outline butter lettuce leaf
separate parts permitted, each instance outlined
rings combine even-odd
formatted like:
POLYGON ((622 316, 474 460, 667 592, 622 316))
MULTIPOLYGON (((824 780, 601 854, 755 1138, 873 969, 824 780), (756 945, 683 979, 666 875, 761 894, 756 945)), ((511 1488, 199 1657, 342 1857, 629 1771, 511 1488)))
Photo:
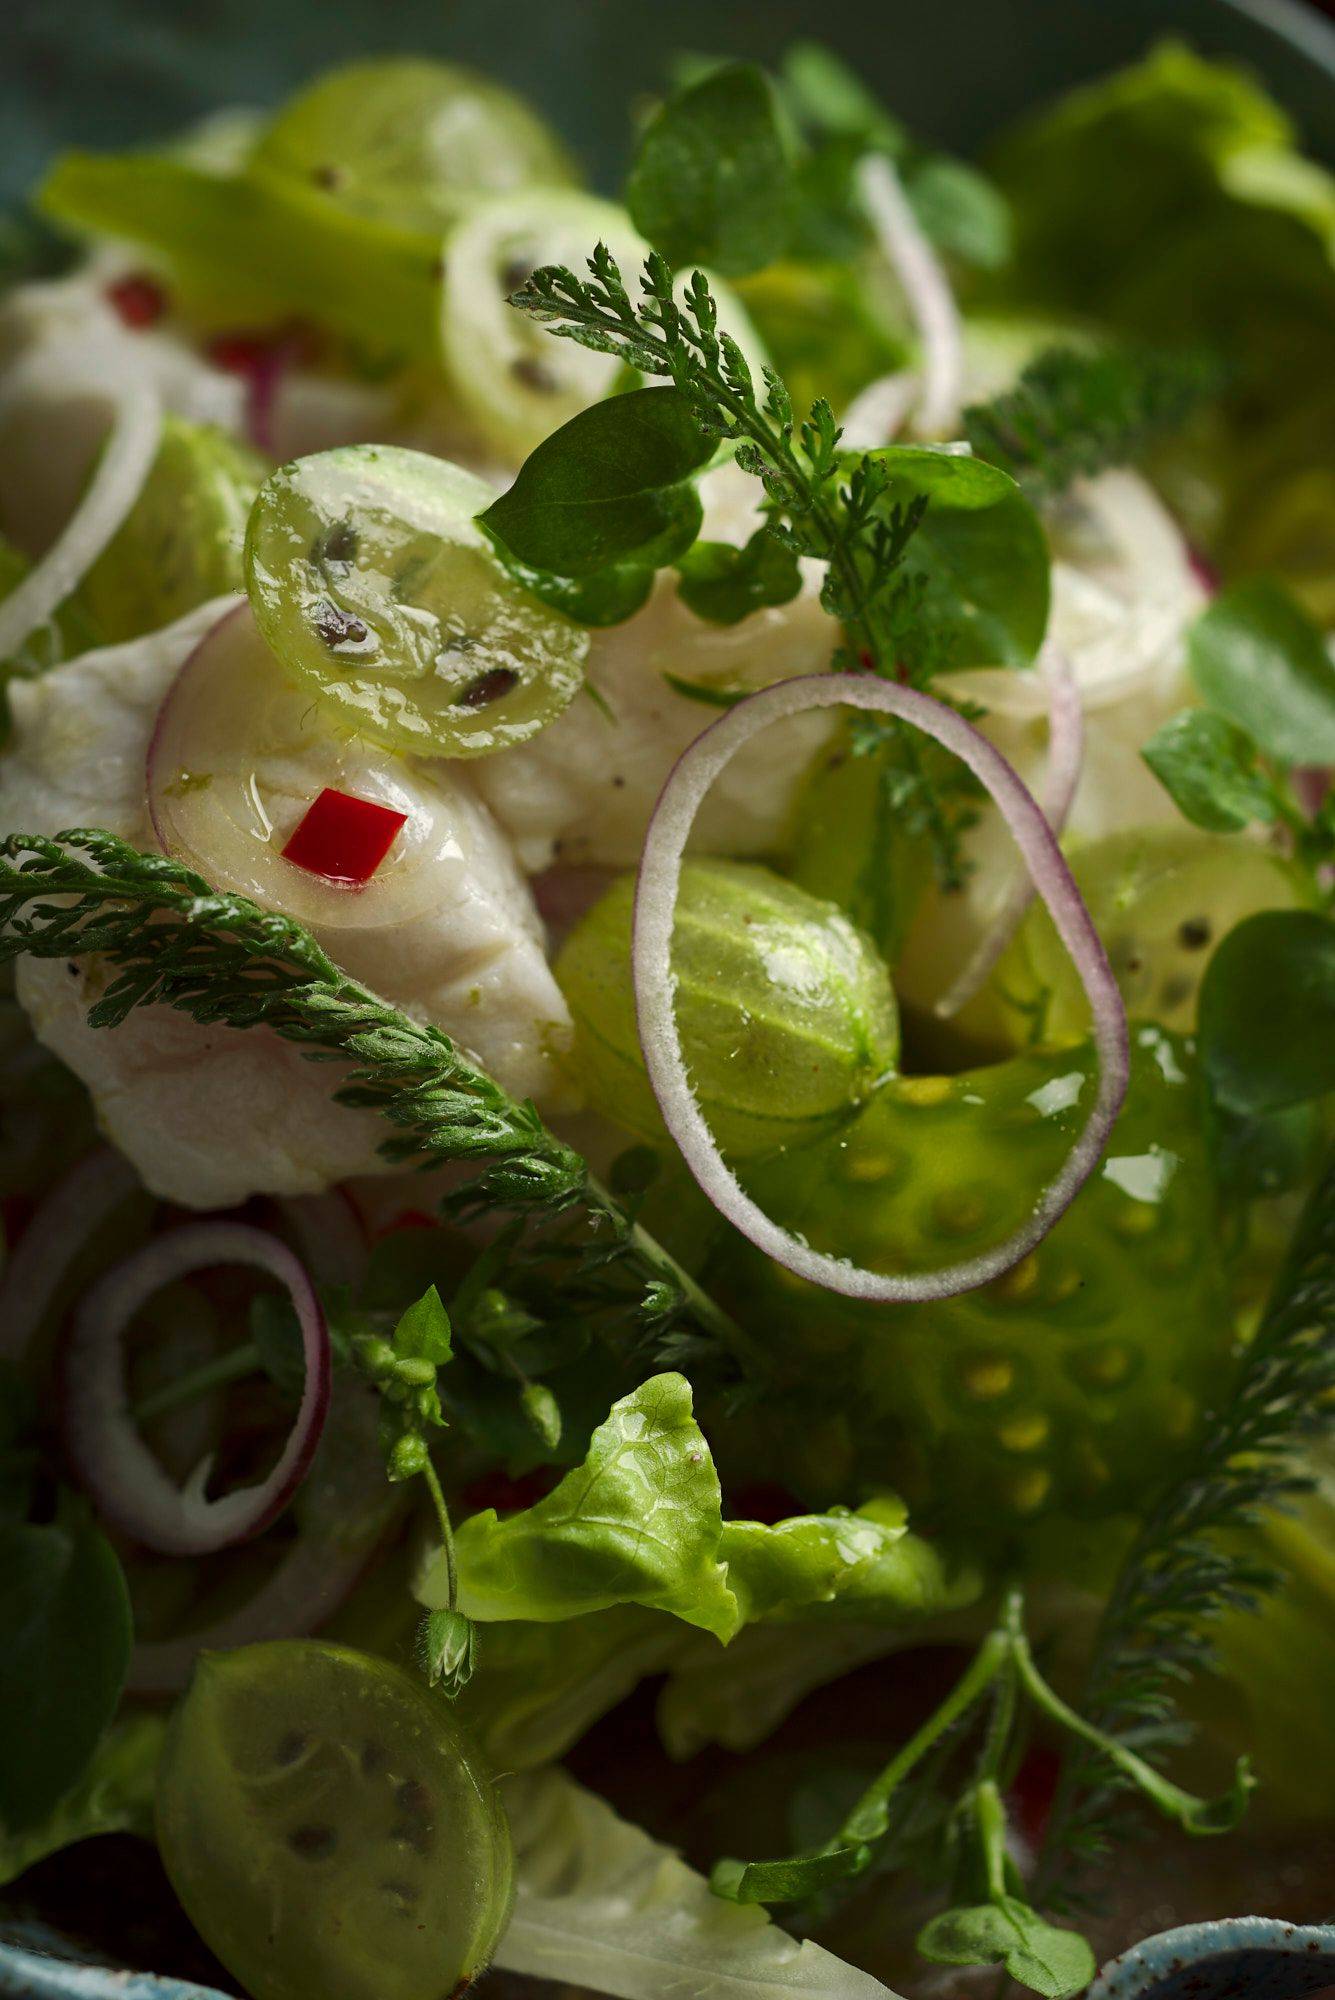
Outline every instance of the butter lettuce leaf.
POLYGON ((813 2000, 887 2000, 888 1988, 808 1940, 800 1943, 771 1922, 760 1909, 726 1902, 670 1849, 616 1815, 608 1805, 556 1769, 512 1777, 502 1787, 515 1842, 517 1890, 513 1916, 496 1950, 495 1963, 503 1969, 634 2000, 813 2000))

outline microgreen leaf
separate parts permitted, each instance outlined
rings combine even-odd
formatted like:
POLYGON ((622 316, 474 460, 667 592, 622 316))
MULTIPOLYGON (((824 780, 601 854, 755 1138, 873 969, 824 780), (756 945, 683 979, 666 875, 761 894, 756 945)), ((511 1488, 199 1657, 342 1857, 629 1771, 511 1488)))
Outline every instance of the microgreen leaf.
POLYGON ((1235 927, 1213 953, 1200 990, 1198 1038, 1205 1071, 1215 1096, 1232 1110, 1246 1112, 1277 1111, 1335 1090, 1335 920, 1312 910, 1261 911, 1235 927))
POLYGON ((398 1357, 424 1360, 436 1368, 445 1365, 452 1356, 451 1323, 434 1283, 398 1320, 393 1337, 393 1347, 398 1357))
POLYGON ((1234 585, 1220 594, 1193 624, 1188 636, 1188 658, 1194 681, 1210 705, 1246 731, 1265 753, 1286 766, 1335 763, 1335 669, 1319 629, 1290 594, 1271 579, 1256 578, 1234 585))
POLYGON ((740 548, 726 542, 698 541, 677 563, 680 597, 697 616, 716 624, 733 625, 762 607, 790 602, 801 590, 801 574, 796 554, 766 528, 761 528, 740 548))
POLYGON ((25 1827, 45 1815, 79 1776, 116 1709, 130 1653, 132 1634, 130 1606, 120 1563, 105 1537, 89 1520, 69 1525, 0 1524, 0 1742, 0 1818, 11 1830, 25 1827))
POLYGON ((780 125, 775 91, 762 69, 752 63, 731 63, 672 93, 643 130, 626 190, 626 203, 637 229, 674 264, 703 263, 727 277, 761 269, 784 253, 791 228, 792 176, 789 149, 780 125))
POLYGON ((1187 819, 1205 829, 1218 832, 1233 832, 1253 822, 1270 823, 1276 816, 1275 794, 1269 780, 1258 768, 1255 745, 1223 717, 1204 709, 1185 710, 1164 723, 1143 746, 1141 755, 1187 819))
POLYGON ((1031 504, 1009 474, 974 457, 919 447, 891 447, 867 456, 888 481, 879 509, 915 501, 925 506, 903 569, 912 589, 910 646, 925 647, 935 662, 955 667, 990 664, 1029 665, 1036 656, 1046 630, 1050 598, 1050 563, 1045 533, 1031 504))
POLYGON ((1059 2000, 1083 1990, 1094 1976, 1097 1964, 1086 1940, 1077 1933, 1051 1925, 1017 1897, 1007 1895, 984 1904, 947 1910, 927 1924, 917 1937, 917 1950, 931 1962, 957 1965, 1002 1964, 1012 1978, 1050 2000, 1059 2000))
POLYGON ((785 99, 796 120, 819 137, 853 140, 862 148, 881 149, 897 157, 908 144, 905 129, 887 112, 854 69, 825 45, 810 40, 792 43, 782 58, 779 74, 785 99))
POLYGON ((984 175, 965 163, 945 156, 931 156, 905 174, 905 190, 920 227, 938 249, 982 270, 995 270, 1005 263, 1011 247, 1012 229, 1009 205, 984 175))
POLYGON ((634 390, 589 407, 555 431, 526 459, 509 490, 479 516, 482 527, 522 562, 565 578, 588 579, 629 560, 653 568, 682 555, 698 533, 702 510, 690 478, 712 457, 716 442, 702 427, 687 397, 673 387, 634 390))

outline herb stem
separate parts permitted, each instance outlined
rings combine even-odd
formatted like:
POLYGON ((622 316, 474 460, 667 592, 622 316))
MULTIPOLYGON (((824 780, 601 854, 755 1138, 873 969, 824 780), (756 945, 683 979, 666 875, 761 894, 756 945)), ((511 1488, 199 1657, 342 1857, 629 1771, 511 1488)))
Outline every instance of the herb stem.
POLYGON ((457 1609, 458 1587, 457 1560, 451 1519, 441 1484, 429 1455, 421 1471, 432 1501, 440 1530, 446 1568, 447 1596, 447 1608, 451 1613, 457 1609))
POLYGON ((131 1415, 138 1424, 150 1422, 174 1409, 196 1401, 213 1391, 258 1371, 262 1366, 260 1351, 255 1343, 247 1342, 233 1348, 144 1396, 132 1406, 131 1415))
POLYGON ((1009 1633, 999 1625, 990 1633, 951 1692, 858 1799, 837 1837, 840 1842, 864 1842, 879 1838, 887 1825, 889 1800, 896 1789, 925 1754, 976 1704, 1009 1662, 1011 1642, 1009 1633))

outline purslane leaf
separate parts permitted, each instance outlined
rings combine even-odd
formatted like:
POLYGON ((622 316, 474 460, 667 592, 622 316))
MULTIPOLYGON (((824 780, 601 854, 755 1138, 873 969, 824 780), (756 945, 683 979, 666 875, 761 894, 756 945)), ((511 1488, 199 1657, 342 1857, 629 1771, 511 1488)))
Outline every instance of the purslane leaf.
POLYGON ((1216 950, 1206 970, 1199 1001, 1198 1036, 1203 1065, 1215 1097, 1232 1111, 1251 1113, 1279 1110, 1323 1095, 1335 1087, 1335 919, 1315 911, 1277 910, 1258 913, 1235 927, 1216 950))
POLYGON ((1257 767, 1256 750, 1247 737, 1221 716, 1200 708, 1183 711, 1162 725, 1142 747, 1141 755, 1187 819, 1207 830, 1230 833, 1254 822, 1269 823, 1275 818, 1276 804, 1271 784, 1257 767))
POLYGON ((117 1706, 132 1644, 131 1612, 121 1565, 104 1535, 89 1521, 71 1525, 0 1524, 0 1723, 0 1822, 13 1833, 37 1823, 78 1779, 117 1706))
POLYGON ((697 541, 677 563, 681 599, 699 617, 718 624, 733 625, 760 608, 789 602, 801 591, 802 579, 797 556, 763 526, 740 548, 726 542, 697 541))
POLYGON ((1283 586, 1267 578, 1253 578, 1227 588, 1196 620, 1188 635, 1188 659, 1193 679, 1211 706, 1249 734, 1263 752, 1287 767, 1335 763, 1335 668, 1318 627, 1283 586))
POLYGON ((702 264, 724 276, 738 276, 762 268, 784 254, 792 224, 792 168, 772 84, 757 64, 735 63, 710 71, 699 80, 673 93, 652 117, 643 132, 626 189, 626 204, 637 229, 674 265, 702 264))
POLYGON ((699 530, 702 510, 690 478, 712 457, 717 441, 704 431, 687 397, 673 387, 651 387, 628 392, 589 407, 555 431, 524 461, 511 487, 478 517, 483 528, 523 563, 563 578, 591 579, 615 565, 630 562, 652 568, 672 561, 689 547, 699 530))

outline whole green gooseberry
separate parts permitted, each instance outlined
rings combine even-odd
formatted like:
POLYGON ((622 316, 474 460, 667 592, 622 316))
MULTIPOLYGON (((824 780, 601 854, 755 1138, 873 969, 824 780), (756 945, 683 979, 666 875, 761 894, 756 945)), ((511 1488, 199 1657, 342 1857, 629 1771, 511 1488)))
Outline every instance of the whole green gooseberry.
MULTIPOLYGON (((670 965, 660 974, 675 980, 677 1016, 687 1066, 704 1114, 719 1145, 735 1157, 761 1154, 812 1136, 853 1109, 896 1067, 899 1047, 898 1014, 887 970, 871 943, 837 907, 760 866, 702 859, 683 868, 670 965)), ((634 878, 618 880, 569 935, 555 967, 576 1026, 574 1061, 592 1107, 639 1137, 657 1141, 664 1131, 643 1064, 636 1025, 630 963, 634 878)))

